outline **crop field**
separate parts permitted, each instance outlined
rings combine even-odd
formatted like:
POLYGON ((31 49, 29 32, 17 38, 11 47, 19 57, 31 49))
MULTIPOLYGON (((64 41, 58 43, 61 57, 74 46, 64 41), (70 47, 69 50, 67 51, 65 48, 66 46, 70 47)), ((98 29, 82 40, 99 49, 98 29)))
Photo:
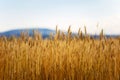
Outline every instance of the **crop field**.
POLYGON ((8 38, 4 36, 0 38, 0 80, 120 80, 120 37, 112 38, 107 38, 103 35, 103 31, 101 31, 99 39, 95 39, 91 37, 87 34, 86 27, 85 29, 85 33, 83 33, 79 28, 78 34, 72 37, 72 33, 69 27, 67 34, 61 33, 56 27, 56 33, 55 35, 51 34, 50 35, 49 39, 42 39, 41 35, 37 32, 34 32, 34 33, 33 37, 31 37, 26 33, 21 33, 21 37, 16 37, 12 36, 8 38))

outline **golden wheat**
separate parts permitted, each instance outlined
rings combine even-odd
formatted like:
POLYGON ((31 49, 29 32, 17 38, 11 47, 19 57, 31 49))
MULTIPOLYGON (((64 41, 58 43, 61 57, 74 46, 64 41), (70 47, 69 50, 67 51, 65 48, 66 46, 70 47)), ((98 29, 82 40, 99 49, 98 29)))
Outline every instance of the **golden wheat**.
MULTIPOLYGON (((70 27, 69 27, 67 35, 63 33, 61 34, 57 27, 56 28, 56 34, 53 39, 42 39, 41 35, 39 33, 35 32, 34 33, 34 37, 31 37, 26 34, 21 33, 21 37, 18 38, 14 37, 11 38, 3 37, 0 38, 0 80, 119 80, 120 78, 120 38, 115 38, 101 39, 103 37, 103 30, 100 35, 100 39, 87 38, 89 36, 86 36, 87 34, 86 28, 85 27, 85 38, 81 30, 79 29, 78 33, 78 37, 72 37, 72 33, 71 32, 70 27)), ((53 37, 53 35, 50 36, 53 37)))

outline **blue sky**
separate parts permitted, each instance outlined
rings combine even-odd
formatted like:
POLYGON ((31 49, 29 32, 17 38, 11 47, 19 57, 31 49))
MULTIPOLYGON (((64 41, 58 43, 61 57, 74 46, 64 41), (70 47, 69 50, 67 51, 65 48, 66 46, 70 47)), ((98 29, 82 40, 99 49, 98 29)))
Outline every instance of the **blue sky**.
POLYGON ((67 30, 67 29, 70 24, 73 31, 77 31, 79 27, 82 29, 84 28, 84 25, 86 25, 88 32, 94 34, 99 33, 101 29, 104 29, 105 33, 108 34, 120 34, 120 11, 120 0, 0 0, 0 32, 13 29, 24 28, 39 28, 37 27, 44 28, 42 27, 46 28, 55 29, 55 26, 58 25, 59 29, 63 30, 67 30), (98 27, 95 26, 98 24, 98 27))

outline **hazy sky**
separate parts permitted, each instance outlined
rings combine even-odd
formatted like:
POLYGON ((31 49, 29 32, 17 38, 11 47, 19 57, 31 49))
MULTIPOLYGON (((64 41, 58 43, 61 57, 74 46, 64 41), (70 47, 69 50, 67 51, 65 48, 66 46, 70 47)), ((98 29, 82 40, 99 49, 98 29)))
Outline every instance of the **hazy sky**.
POLYGON ((120 0, 0 0, 0 31, 4 31, 19 28, 36 28, 40 27, 40 28, 44 27, 46 28, 55 29, 55 26, 58 25, 59 29, 63 30, 67 30, 67 29, 70 24, 73 31, 77 31, 79 27, 83 29, 85 24, 87 27, 87 29, 89 33, 93 33, 93 34, 98 32, 103 28, 106 34, 120 34, 120 0), (98 24, 98 27, 95 26, 98 24))

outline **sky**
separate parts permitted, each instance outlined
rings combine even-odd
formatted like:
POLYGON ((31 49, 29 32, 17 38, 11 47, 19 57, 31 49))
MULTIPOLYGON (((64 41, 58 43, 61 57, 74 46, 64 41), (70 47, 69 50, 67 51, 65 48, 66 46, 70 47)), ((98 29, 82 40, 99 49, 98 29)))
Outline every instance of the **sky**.
POLYGON ((44 28, 55 29, 57 25, 60 30, 67 31, 68 27, 71 26, 72 31, 75 32, 80 28, 83 30, 85 25, 89 34, 97 34, 103 29, 105 34, 120 34, 120 0, 0 0, 0 32, 2 32, 14 29, 29 28, 44 28))

